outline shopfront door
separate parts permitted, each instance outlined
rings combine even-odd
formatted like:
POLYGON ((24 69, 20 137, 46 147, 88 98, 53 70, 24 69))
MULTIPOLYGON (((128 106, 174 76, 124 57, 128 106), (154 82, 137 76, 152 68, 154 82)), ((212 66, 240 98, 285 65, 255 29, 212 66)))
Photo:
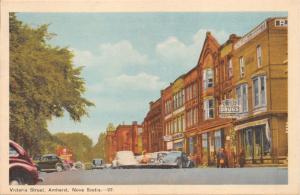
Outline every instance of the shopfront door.
POLYGON ((241 147, 244 149, 247 162, 250 163, 263 163, 263 159, 269 157, 270 157, 271 143, 270 135, 268 135, 268 129, 266 129, 266 125, 258 125, 260 126, 255 126, 250 128, 242 129, 240 139, 241 147))

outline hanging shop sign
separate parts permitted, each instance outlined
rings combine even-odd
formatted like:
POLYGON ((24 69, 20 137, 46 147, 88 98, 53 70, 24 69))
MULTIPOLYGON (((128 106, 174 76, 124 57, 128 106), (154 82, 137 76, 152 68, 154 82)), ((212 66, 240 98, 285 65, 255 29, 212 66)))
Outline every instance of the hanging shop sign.
POLYGON ((173 148, 173 142, 167 142, 167 150, 172 150, 173 148))
POLYGON ((177 133, 173 135, 173 140, 178 139, 180 139, 184 137, 184 134, 182 133, 177 133))
POLYGON ((237 101, 238 100, 232 99, 225 99, 227 100, 222 100, 222 101, 219 107, 219 117, 222 118, 238 118, 240 111, 240 107, 237 101))
POLYGON ((172 137, 173 139, 172 135, 165 135, 167 136, 163 136, 163 140, 167 142, 170 141, 172 141, 172 137))

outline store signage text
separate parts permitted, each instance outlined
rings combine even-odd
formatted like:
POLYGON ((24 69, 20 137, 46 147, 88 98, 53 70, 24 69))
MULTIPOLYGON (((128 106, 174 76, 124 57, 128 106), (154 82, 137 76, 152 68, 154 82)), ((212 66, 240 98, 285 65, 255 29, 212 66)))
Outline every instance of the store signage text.
POLYGON ((238 100, 232 99, 226 99, 225 101, 224 99, 219 107, 219 116, 222 118, 237 118, 239 114, 240 110, 240 107, 237 101, 238 100))
POLYGON ((239 48, 255 37, 267 28, 267 24, 268 23, 264 22, 258 26, 243 37, 238 41, 236 43, 234 46, 234 48, 235 50, 239 48))

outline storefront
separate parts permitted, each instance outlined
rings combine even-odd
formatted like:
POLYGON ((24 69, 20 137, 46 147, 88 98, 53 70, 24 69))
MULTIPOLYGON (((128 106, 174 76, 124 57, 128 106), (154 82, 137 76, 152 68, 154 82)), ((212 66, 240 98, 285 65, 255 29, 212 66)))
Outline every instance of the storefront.
POLYGON ((178 134, 174 134, 173 137, 173 150, 182 151, 183 151, 184 147, 184 134, 182 133, 176 133, 178 134))
POLYGON ((266 118, 262 120, 246 123, 247 124, 237 126, 235 129, 239 131, 238 136, 239 134, 239 146, 240 150, 244 150, 246 159, 246 163, 250 163, 257 164, 264 163, 265 160, 270 160, 271 156, 271 151, 272 145, 271 134, 268 121, 266 118))
POLYGON ((203 165, 215 165, 216 163, 216 154, 221 147, 224 147, 225 142, 224 137, 224 130, 222 129, 219 130, 201 134, 202 146, 202 160, 201 160, 203 165))

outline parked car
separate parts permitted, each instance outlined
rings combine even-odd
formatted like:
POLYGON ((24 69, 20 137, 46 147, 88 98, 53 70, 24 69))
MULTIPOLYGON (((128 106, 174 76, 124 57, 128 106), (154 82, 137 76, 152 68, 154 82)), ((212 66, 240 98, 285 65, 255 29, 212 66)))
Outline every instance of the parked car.
POLYGON ((152 163, 157 164, 161 164, 164 162, 162 161, 165 156, 170 152, 166 151, 158 151, 160 152, 156 152, 152 153, 151 157, 149 161, 149 163, 154 164, 152 163))
POLYGON ((92 169, 101 169, 105 168, 105 164, 103 159, 93 159, 92 162, 92 169))
POLYGON ((193 167, 193 163, 190 162, 190 160, 184 152, 180 151, 169 151, 162 159, 162 164, 161 162, 162 167, 169 168, 191 168, 193 167))
POLYGON ((43 155, 40 160, 40 161, 37 162, 37 166, 40 171, 48 172, 52 172, 55 171, 60 172, 66 170, 68 170, 70 167, 70 165, 64 160, 58 157, 57 155, 53 154, 46 154, 48 155, 43 155))
POLYGON ((137 160, 135 159, 134 154, 132 151, 118 151, 115 158, 112 162, 112 168, 134 168, 139 166, 139 164, 137 160))
POLYGON ((84 162, 83 164, 81 161, 76 161, 78 162, 73 163, 73 167, 72 168, 76 170, 84 170, 85 168, 84 162))
POLYGON ((27 153, 20 145, 13 141, 9 141, 9 181, 10 185, 33 185, 42 180, 39 176, 39 174, 36 166, 32 160, 27 153))

